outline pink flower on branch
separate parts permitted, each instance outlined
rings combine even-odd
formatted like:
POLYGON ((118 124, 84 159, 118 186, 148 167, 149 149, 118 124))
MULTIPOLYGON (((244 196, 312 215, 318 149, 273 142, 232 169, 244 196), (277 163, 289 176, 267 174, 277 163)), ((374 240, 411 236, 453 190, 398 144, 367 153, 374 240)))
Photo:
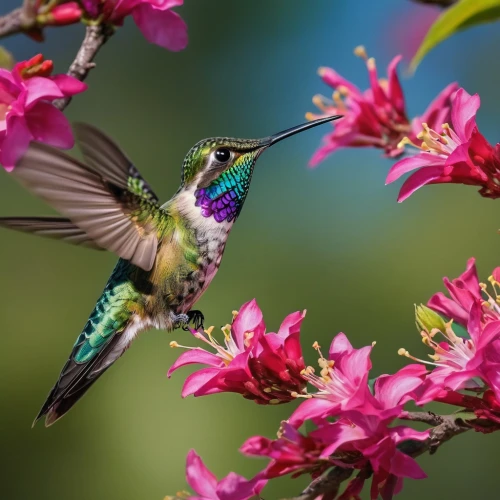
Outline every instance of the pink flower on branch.
POLYGON ((432 296, 427 305, 435 311, 444 315, 465 327, 468 325, 472 306, 476 303, 481 306, 481 312, 479 320, 483 324, 493 321, 500 321, 500 307, 497 301, 498 295, 500 288, 500 268, 495 268, 488 280, 492 286, 493 294, 488 293, 488 288, 486 284, 479 282, 477 271, 474 258, 468 259, 466 270, 457 278, 450 281, 446 276, 443 281, 448 291, 450 298, 439 292, 432 296))
POLYGON ((404 403, 411 399, 413 393, 422 383, 427 371, 422 365, 408 365, 395 374, 379 376, 374 385, 374 393, 372 394, 368 385, 369 372, 371 368, 370 354, 373 346, 367 346, 360 349, 354 349, 344 333, 340 333, 333 340, 330 347, 328 360, 324 358, 318 345, 314 345, 320 354, 319 365, 321 369, 320 374, 316 375, 312 367, 308 367, 302 372, 302 376, 319 391, 296 396, 307 398, 291 416, 288 421, 298 428, 304 421, 343 415, 344 411, 357 409, 367 413, 377 415, 381 418, 397 417, 402 410, 404 403))
POLYGON ((319 346, 316 342, 314 346, 320 356, 318 362, 321 369, 320 374, 316 375, 313 367, 309 366, 303 370, 302 377, 319 390, 315 393, 300 396, 307 398, 291 416, 289 422, 298 428, 307 419, 313 419, 319 417, 324 418, 330 415, 337 415, 339 411, 346 410, 362 406, 371 395, 368 386, 368 375, 372 365, 370 359, 371 346, 355 349, 343 333, 339 333, 332 341, 329 351, 329 359, 324 359, 319 346))
MULTIPOLYGON (((296 312, 290 315, 283 321, 278 333, 266 333, 262 313, 255 300, 242 305, 239 313, 235 312, 233 323, 223 328, 224 345, 219 344, 212 334, 213 326, 204 332, 192 331, 193 335, 214 349, 214 354, 203 349, 186 347, 188 351, 180 356, 168 372, 169 378, 176 369, 189 364, 203 364, 209 366, 194 373, 187 378, 182 391, 183 398, 189 395, 199 396, 223 392, 236 392, 260 404, 277 404, 293 400, 296 393, 302 393, 305 383, 300 374, 305 367, 300 344, 300 326, 305 314, 296 312)), ((172 341, 171 347, 184 347, 172 341)))
POLYGON ((307 113, 307 119, 313 119, 333 114, 341 114, 345 117, 335 125, 333 132, 324 138, 324 145, 319 148, 310 160, 310 165, 315 166, 336 150, 343 147, 373 147, 383 149, 387 157, 395 157, 403 154, 404 148, 400 143, 405 136, 416 138, 421 121, 426 121, 436 126, 449 119, 449 97, 457 88, 456 84, 452 84, 445 88, 433 102, 421 118, 417 118, 410 122, 407 116, 404 96, 397 72, 397 66, 402 56, 395 57, 389 65, 387 78, 379 79, 374 58, 367 57, 364 47, 356 47, 355 54, 366 60, 370 84, 370 88, 364 92, 330 68, 320 68, 319 73, 325 83, 334 89, 332 100, 319 95, 313 97, 313 101, 320 110, 320 114, 307 113))
POLYGON ((53 68, 52 61, 44 60, 41 54, 27 61, 21 62, 15 65, 12 71, 0 68, 0 162, 7 171, 11 171, 19 159, 27 149, 31 141, 39 141, 58 148, 69 149, 74 145, 74 140, 69 122, 62 112, 55 108, 52 102, 56 99, 72 96, 85 90, 87 85, 70 76, 64 75, 50 76, 53 68))
POLYGON ((488 279, 493 286, 495 298, 488 294, 486 284, 479 283, 474 259, 469 259, 465 273, 451 281, 445 278, 444 282, 450 294, 451 299, 441 293, 435 294, 428 302, 428 307, 422 306, 416 307, 416 321, 419 328, 423 343, 432 349, 433 353, 429 356, 432 361, 423 361, 411 356, 406 349, 400 349, 399 354, 435 367, 419 391, 418 403, 423 404, 433 400, 445 391, 456 391, 462 389, 482 391, 489 386, 495 387, 494 375, 496 371, 493 367, 500 366, 500 319, 496 288, 499 284, 495 278, 499 273, 498 267, 488 279), (464 338, 455 334, 452 323, 454 319, 466 328, 469 336, 464 338), (435 311, 445 314, 452 319, 447 324, 435 311))
POLYGON ((181 51, 187 46, 187 26, 180 16, 170 9, 183 5, 183 0, 81 0, 87 14, 91 19, 95 19, 118 26, 123 24, 125 17, 131 15, 145 38, 150 42, 172 51, 181 51))
POLYGON ((214 474, 206 467, 201 458, 194 450, 190 450, 187 457, 186 468, 186 478, 189 485, 195 493, 195 495, 181 495, 188 500, 247 500, 260 494, 267 481, 257 476, 251 480, 247 480, 243 477, 233 472, 229 473, 226 477, 218 481, 214 474))
POLYGON ((419 150, 416 155, 399 160, 390 170, 385 183, 392 183, 406 173, 416 170, 403 184, 397 200, 401 203, 418 189, 426 184, 447 183, 455 183, 480 186, 479 192, 483 197, 496 198, 500 197, 500 145, 492 146, 479 131, 476 122, 476 114, 480 104, 479 95, 470 96, 462 87, 451 97, 451 123, 447 120, 431 124, 422 119, 422 129, 417 136, 419 145, 413 137, 405 138, 400 145, 408 144, 419 150))
POLYGON ((308 472, 315 478, 337 463, 329 457, 321 457, 322 452, 328 444, 325 440, 317 437, 315 430, 306 437, 288 422, 282 421, 277 439, 272 440, 262 436, 255 436, 247 440, 239 450, 246 455, 267 457, 272 460, 260 475, 268 479, 290 474, 294 477, 308 472))
MULTIPOLYGON (((322 451, 321 456, 346 462, 344 465, 361 469, 369 463, 374 473, 371 488, 371 499, 376 500, 381 492, 385 490, 386 498, 390 498, 402 488, 402 478, 424 479, 426 475, 414 459, 399 450, 398 446, 407 441, 423 441, 429 437, 429 431, 418 431, 406 426, 387 427, 392 419, 382 420, 374 415, 368 415, 354 410, 341 413, 343 417, 333 424, 324 425, 314 432, 317 438, 329 443, 322 451)), ((362 486, 358 484, 356 489, 360 491, 362 486)))

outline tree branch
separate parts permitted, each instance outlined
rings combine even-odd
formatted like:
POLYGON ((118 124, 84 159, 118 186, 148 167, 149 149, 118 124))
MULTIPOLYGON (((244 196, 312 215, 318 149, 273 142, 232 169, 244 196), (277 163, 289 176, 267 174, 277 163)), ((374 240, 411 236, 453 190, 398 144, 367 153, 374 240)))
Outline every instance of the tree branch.
POLYGON ((3 16, 0 16, 0 38, 4 37, 21 32, 24 26, 23 8, 18 8, 3 16))
MULTIPOLYGON (((108 25, 103 24, 87 25, 85 36, 80 48, 74 60, 69 69, 67 74, 81 81, 84 81, 91 69, 95 67, 94 59, 100 49, 114 32, 114 28, 108 25)), ((63 110, 71 101, 70 97, 55 100, 54 104, 58 109, 63 110)))
MULTIPOLYGON (((402 419, 427 423, 433 427, 430 431, 429 439, 422 441, 406 441, 402 443, 399 449, 406 454, 414 458, 419 456, 426 452, 434 454, 441 445, 452 438, 474 428, 456 415, 439 416, 431 412, 405 412, 401 417, 402 419)), ((336 466, 327 473, 314 480, 300 495, 288 500, 314 500, 321 494, 325 495, 324 498, 333 499, 337 496, 341 483, 350 478, 355 469, 336 466)), ((360 470, 361 477, 368 478, 372 473, 370 463, 360 470)))

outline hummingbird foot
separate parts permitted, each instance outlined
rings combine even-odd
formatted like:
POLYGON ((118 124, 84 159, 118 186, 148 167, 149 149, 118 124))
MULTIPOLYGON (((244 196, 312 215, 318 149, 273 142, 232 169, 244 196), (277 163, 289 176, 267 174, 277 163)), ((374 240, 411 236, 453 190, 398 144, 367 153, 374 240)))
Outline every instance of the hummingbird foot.
POLYGON ((192 322, 195 329, 198 330, 200 327, 203 328, 204 316, 199 310, 192 310, 185 314, 183 313, 175 315, 172 315, 172 320, 175 328, 181 327, 185 331, 189 331, 189 323, 192 322))
MULTIPOLYGON (((199 328, 204 329, 204 317, 203 313, 199 310, 192 310, 187 313, 187 315, 189 318, 189 322, 193 323, 195 329, 198 330, 199 328)), ((188 330, 187 325, 182 329, 187 330, 188 330)))

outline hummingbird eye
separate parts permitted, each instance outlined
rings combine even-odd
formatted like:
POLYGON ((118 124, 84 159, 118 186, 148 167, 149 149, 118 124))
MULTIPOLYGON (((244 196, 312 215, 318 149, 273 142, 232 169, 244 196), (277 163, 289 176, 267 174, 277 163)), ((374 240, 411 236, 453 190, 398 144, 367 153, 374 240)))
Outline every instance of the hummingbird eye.
POLYGON ((231 157, 231 153, 229 149, 225 148, 219 148, 215 151, 214 155, 216 160, 221 163, 226 163, 231 157))

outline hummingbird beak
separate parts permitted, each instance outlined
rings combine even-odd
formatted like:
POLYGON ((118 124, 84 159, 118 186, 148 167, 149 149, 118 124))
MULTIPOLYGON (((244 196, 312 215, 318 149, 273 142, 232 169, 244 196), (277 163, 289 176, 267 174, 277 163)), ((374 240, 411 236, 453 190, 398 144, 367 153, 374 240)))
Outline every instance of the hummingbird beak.
POLYGON ((263 139, 261 139, 261 143, 260 147, 269 147, 284 139, 306 130, 328 122, 342 118, 342 115, 335 115, 317 119, 288 129, 263 139))

